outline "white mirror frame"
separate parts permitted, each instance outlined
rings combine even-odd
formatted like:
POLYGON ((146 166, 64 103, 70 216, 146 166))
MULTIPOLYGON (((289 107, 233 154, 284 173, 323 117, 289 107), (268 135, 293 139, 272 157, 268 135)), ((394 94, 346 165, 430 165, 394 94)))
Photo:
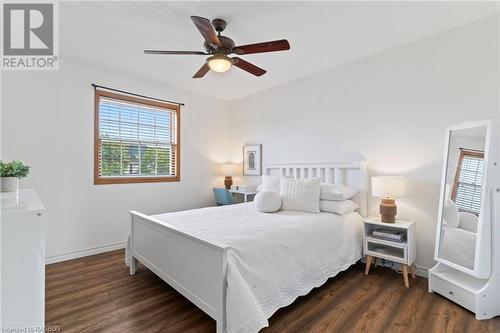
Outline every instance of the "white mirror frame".
POLYGON ((438 216, 434 256, 435 260, 455 269, 485 280, 490 276, 491 268, 491 233, 492 207, 491 203, 492 191, 491 182, 488 178, 496 163, 496 154, 493 154, 493 158, 490 159, 492 150, 497 148, 491 145, 492 139, 496 138, 496 133, 492 133, 492 120, 484 120, 480 121, 466 122, 459 125, 448 128, 445 142, 444 157, 440 192, 438 216), (479 127, 486 126, 486 133, 485 152, 484 156, 485 164, 481 201, 481 209, 478 220, 477 234, 473 269, 466 268, 455 263, 439 257, 439 250, 440 246, 446 183, 446 177, 450 139, 452 131, 479 127))

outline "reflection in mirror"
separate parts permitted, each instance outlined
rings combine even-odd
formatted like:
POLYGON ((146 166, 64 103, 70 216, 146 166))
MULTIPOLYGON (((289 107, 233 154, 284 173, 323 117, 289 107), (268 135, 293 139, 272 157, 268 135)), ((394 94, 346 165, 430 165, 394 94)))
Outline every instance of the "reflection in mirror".
POLYGON ((473 270, 476 246, 477 231, 482 205, 483 176, 485 168, 484 153, 485 149, 487 128, 485 125, 480 127, 452 130, 450 132, 446 170, 446 181, 444 197, 444 203, 439 246, 439 257, 469 269, 473 270))

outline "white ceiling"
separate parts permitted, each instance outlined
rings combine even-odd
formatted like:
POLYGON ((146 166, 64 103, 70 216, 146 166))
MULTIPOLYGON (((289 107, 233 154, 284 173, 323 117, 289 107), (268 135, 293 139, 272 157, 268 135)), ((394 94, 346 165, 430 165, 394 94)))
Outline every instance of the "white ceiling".
POLYGON ((347 63, 411 41, 496 14, 498 5, 492 2, 257 2, 60 2, 60 50, 61 56, 98 64, 123 72, 135 74, 193 92, 226 100, 235 99, 347 63), (239 45, 285 38, 291 43, 291 51, 241 56, 268 71, 264 76, 257 78, 235 67, 223 74, 210 72, 202 79, 191 78, 204 62, 204 56, 160 56, 143 54, 143 49, 192 50, 202 50, 203 39, 191 21, 190 15, 202 16, 211 19, 218 17, 226 20, 228 25, 224 33, 239 45))

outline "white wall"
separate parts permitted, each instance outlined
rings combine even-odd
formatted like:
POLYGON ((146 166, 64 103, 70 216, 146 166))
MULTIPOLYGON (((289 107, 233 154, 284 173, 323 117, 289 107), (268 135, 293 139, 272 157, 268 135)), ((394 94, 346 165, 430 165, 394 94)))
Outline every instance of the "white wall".
MULTIPOLYGON (((231 102, 232 157, 236 161, 241 160, 241 146, 246 143, 263 143, 263 163, 329 162, 348 152, 359 152, 367 158, 370 175, 399 174, 409 177, 408 196, 398 201, 399 217, 416 220, 418 245, 417 265, 424 268, 432 267, 440 180, 446 127, 465 121, 498 117, 498 34, 497 17, 465 26, 381 53, 375 56, 231 102)), ((377 214, 378 200, 373 198, 369 202, 369 213, 377 214)), ((256 182, 255 178, 246 177, 245 181, 256 182)))
POLYGON ((226 102, 181 91, 174 88, 114 72, 63 59, 59 71, 37 72, 2 72, 2 113, 1 136, 2 160, 20 159, 32 166, 32 174, 21 183, 22 187, 31 187, 36 189, 46 206, 48 218, 47 237, 47 256, 51 257, 121 242, 127 238, 129 227, 129 210, 137 210, 149 213, 180 210, 213 204, 212 185, 223 182, 216 174, 216 162, 223 162, 227 159, 228 143, 229 107, 226 102), (94 123, 93 90, 91 82, 185 103, 181 111, 181 183, 93 185, 93 127, 94 123))

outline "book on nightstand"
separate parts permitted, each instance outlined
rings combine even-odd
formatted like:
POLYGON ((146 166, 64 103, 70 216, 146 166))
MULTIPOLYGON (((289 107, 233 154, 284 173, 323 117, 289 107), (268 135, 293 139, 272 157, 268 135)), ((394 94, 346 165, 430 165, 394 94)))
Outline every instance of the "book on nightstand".
POLYGON ((405 239, 405 233, 401 231, 395 230, 383 230, 379 229, 381 230, 374 230, 372 235, 373 237, 392 241, 399 242, 403 242, 405 239))

